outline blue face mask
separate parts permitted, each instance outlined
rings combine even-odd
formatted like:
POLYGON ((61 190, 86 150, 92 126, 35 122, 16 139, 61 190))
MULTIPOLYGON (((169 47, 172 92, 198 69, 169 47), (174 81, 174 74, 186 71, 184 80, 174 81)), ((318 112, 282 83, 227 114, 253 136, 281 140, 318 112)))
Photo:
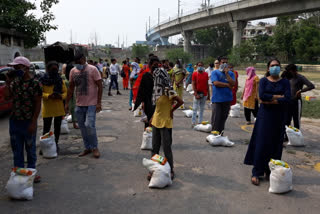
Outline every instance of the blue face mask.
POLYGON ((274 67, 270 67, 270 75, 273 76, 279 76, 280 72, 280 66, 272 66, 274 67))
POLYGON ((19 77, 23 77, 25 72, 21 69, 19 69, 15 71, 16 76, 19 77))
POLYGON ((76 69, 80 70, 80 71, 84 69, 84 65, 79 64, 75 64, 76 69))
POLYGON ((204 71, 204 68, 202 67, 198 67, 198 71, 204 71))

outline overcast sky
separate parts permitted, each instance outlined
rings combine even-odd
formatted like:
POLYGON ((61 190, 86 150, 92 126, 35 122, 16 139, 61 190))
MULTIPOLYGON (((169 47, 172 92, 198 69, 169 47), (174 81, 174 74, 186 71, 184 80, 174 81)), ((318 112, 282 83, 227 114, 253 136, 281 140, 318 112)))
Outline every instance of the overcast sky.
MULTIPOLYGON (((124 43, 126 47, 126 40, 129 47, 138 40, 145 40, 146 25, 151 15, 151 26, 158 24, 158 8, 160 8, 160 20, 164 21, 177 15, 178 8, 177 5, 178 0, 60 0, 59 4, 55 5, 52 10, 57 19, 52 23, 58 26, 58 30, 48 32, 46 35, 48 44, 58 41, 62 41, 70 43, 71 39, 71 30, 72 32, 72 39, 74 43, 88 44, 88 42, 93 42, 96 32, 98 40, 98 44, 112 44, 117 46, 118 36, 120 37, 120 44, 124 43)), ((181 0, 181 8, 184 13, 199 8, 203 0, 181 0)), ((176 38, 172 38, 169 42, 176 42, 176 38)), ((271 19, 268 19, 267 22, 275 22, 271 19)), ((39 0, 30 0, 39 3, 39 0)), ((218 1, 211 0, 213 3, 218 1)))

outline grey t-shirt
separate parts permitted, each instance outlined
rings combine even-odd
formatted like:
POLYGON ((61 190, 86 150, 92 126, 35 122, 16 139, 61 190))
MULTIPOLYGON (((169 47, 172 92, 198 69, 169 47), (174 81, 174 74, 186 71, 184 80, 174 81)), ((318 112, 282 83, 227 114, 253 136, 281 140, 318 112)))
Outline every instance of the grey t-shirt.
POLYGON ((296 74, 298 75, 294 78, 290 79, 291 91, 291 98, 294 99, 299 99, 301 98, 296 96, 297 91, 301 90, 301 92, 305 92, 311 90, 315 88, 314 84, 310 82, 307 78, 300 74, 296 74), (304 85, 308 86, 304 88, 303 87, 304 85))

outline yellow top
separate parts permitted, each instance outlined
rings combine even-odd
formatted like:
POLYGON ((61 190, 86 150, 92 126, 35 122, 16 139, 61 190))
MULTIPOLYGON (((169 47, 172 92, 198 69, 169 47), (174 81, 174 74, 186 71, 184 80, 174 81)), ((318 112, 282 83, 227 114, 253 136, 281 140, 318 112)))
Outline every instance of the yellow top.
POLYGON ((168 96, 163 95, 158 99, 156 103, 156 108, 153 117, 152 121, 152 125, 157 128, 172 128, 173 126, 173 120, 171 117, 172 104, 173 104, 172 100, 170 100, 168 96))
POLYGON ((257 75, 254 80, 254 83, 251 96, 247 100, 243 102, 243 106, 249 109, 255 109, 255 102, 257 98, 258 100, 258 88, 257 88, 259 85, 259 78, 257 75))
POLYGON ((62 100, 58 99, 48 99, 49 95, 51 95, 53 92, 54 85, 50 86, 47 86, 43 85, 43 97, 42 116, 44 118, 51 117, 55 117, 64 116, 65 114, 64 105, 63 100, 65 100, 67 96, 67 88, 65 84, 65 81, 63 81, 62 88, 62 100))

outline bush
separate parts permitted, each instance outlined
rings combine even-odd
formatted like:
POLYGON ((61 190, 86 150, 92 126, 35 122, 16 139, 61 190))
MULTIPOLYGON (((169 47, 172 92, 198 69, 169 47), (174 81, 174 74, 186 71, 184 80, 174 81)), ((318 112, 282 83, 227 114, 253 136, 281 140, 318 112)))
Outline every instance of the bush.
POLYGON ((184 52, 183 48, 180 48, 176 49, 168 50, 166 53, 166 58, 170 61, 174 62, 179 59, 180 61, 181 59, 183 64, 188 63, 191 61, 192 57, 193 56, 189 53, 184 52))
POLYGON ((132 47, 132 57, 139 57, 141 59, 147 58, 147 54, 148 55, 150 51, 148 46, 137 44, 139 45, 134 44, 132 47))

